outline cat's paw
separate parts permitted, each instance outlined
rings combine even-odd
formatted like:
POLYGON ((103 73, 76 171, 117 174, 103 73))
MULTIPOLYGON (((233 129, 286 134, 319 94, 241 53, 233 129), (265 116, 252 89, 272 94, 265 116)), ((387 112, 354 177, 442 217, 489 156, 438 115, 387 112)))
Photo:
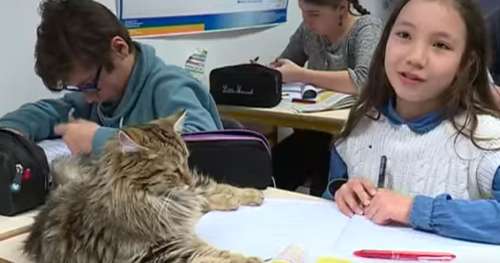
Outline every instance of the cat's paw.
POLYGON ((216 194, 208 197, 208 201, 210 209, 210 210, 229 211, 235 210, 239 208, 240 204, 239 200, 236 198, 232 192, 227 193, 221 192, 223 193, 216 194))
POLYGON ((264 195, 262 191, 256 189, 248 188, 244 188, 239 190, 238 195, 240 202, 241 205, 256 206, 257 206, 261 205, 264 199, 264 195))

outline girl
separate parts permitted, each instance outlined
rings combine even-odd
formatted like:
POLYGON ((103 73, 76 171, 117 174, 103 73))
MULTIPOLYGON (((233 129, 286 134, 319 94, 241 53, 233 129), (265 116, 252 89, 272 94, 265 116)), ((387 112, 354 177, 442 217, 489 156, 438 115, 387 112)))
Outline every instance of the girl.
MULTIPOLYGON (((365 83, 372 54, 378 42, 382 29, 382 21, 369 15, 368 11, 359 4, 358 0, 299 0, 299 6, 302 12, 303 22, 292 36, 288 45, 273 66, 282 73, 284 82, 300 82, 309 83, 321 88, 352 94, 357 94, 365 83), (308 68, 303 67, 307 61, 308 68), (356 12, 362 16, 355 15, 356 12)), ((328 175, 329 146, 331 139, 331 135, 324 133, 300 131, 296 131, 293 135, 287 138, 274 149, 274 168, 278 187, 293 190, 303 182, 307 173, 315 175, 310 193, 320 196, 324 189, 328 175), (298 149, 306 150, 299 153, 298 149)))
POLYGON ((364 84, 368 73, 368 69, 371 58, 379 39, 382 29, 381 20, 371 16, 369 12, 359 4, 359 0, 299 0, 299 6, 302 12, 303 22, 292 36, 288 45, 273 66, 282 73, 284 82, 300 82, 309 83, 321 88, 352 94, 357 94, 364 84), (362 16, 355 15, 354 10, 362 16), (303 67, 307 61, 308 68, 303 67))
POLYGON ((346 215, 360 214, 378 224, 396 223, 450 237, 475 241, 500 244, 500 119, 489 89, 486 62, 487 55, 485 25, 479 9, 471 0, 403 0, 389 19, 374 57, 366 88, 352 111, 342 135, 332 150, 330 180, 323 197, 330 198, 334 196, 338 207, 346 215))

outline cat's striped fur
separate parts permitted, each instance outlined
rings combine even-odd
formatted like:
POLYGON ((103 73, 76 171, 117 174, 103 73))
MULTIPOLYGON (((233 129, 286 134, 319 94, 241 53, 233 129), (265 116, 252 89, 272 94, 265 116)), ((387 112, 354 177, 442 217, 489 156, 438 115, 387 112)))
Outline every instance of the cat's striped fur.
POLYGON ((183 141, 174 127, 179 127, 182 117, 177 115, 142 126, 126 128, 107 144, 101 157, 93 162, 83 161, 76 158, 62 159, 54 168, 55 181, 64 182, 53 191, 37 217, 23 250, 37 262, 45 263, 72 262, 155 262, 256 263, 262 260, 219 250, 200 240, 194 233, 194 226, 203 213, 212 210, 235 210, 241 205, 260 205, 264 198, 260 191, 252 189, 243 189, 223 184, 219 184, 190 170, 187 163, 188 151, 183 141))

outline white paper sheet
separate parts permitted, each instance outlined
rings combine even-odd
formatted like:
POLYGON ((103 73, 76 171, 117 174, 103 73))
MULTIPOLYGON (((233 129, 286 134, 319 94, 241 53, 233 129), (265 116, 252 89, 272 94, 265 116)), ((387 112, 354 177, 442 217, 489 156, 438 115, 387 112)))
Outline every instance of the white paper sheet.
MULTIPOLYGON (((335 249, 336 255, 346 258, 357 259, 351 255, 355 250, 368 249, 399 250, 426 251, 445 252, 456 254, 457 258, 452 263, 463 262, 500 262, 500 246, 489 245, 447 238, 434 234, 421 231, 417 231, 407 227, 383 226, 377 225, 360 216, 354 216, 346 227, 340 240, 335 249)), ((379 261, 371 261, 365 260, 362 262, 381 262, 379 261)))
POLYGON ((263 205, 259 207, 241 207, 238 211, 228 212, 211 212, 202 217, 196 228, 197 233, 202 239, 219 248, 226 249, 252 256, 258 256, 264 259, 274 257, 286 247, 292 244, 302 247, 306 252, 307 262, 314 262, 318 256, 332 254, 334 246, 348 222, 348 218, 340 213, 333 202, 288 200, 282 199, 266 199, 263 205))
POLYGON ((372 260, 354 257, 352 252, 362 249, 410 250, 423 251, 436 251, 453 253, 458 257, 451 263, 470 262, 500 262, 500 246, 482 244, 451 239, 432 234, 414 230, 407 227, 390 227, 377 225, 360 216, 355 216, 351 220, 340 213, 333 202, 325 201, 302 201, 286 199, 266 199, 263 205, 259 207, 241 207, 238 211, 226 212, 211 212, 202 217, 196 229, 197 234, 204 240, 219 248, 259 257, 265 259, 274 257, 287 246, 292 244, 300 246, 305 250, 306 258, 306 263, 315 263, 318 257, 329 256, 352 260, 352 262, 392 262, 385 260, 372 260))
POLYGON ((49 164, 54 160, 60 157, 67 156, 71 155, 71 152, 67 146, 62 139, 54 139, 52 140, 45 140, 38 143, 38 147, 39 145, 44 151, 46 155, 49 164))

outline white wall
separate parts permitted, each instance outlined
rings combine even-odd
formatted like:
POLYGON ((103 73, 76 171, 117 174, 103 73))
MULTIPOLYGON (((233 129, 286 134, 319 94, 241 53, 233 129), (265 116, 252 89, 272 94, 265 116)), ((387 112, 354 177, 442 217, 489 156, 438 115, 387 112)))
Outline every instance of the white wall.
MULTIPOLYGON (((281 51, 285 46, 289 37, 300 23, 301 17, 298 7, 297 0, 289 0, 288 22, 274 27, 239 31, 211 33, 196 35, 171 37, 159 39, 144 39, 140 41, 153 45, 157 50, 158 55, 168 63, 182 66, 191 52, 198 48, 208 49, 207 74, 211 68, 220 66, 246 62, 251 58, 259 56, 261 61, 265 63, 272 61, 281 51)), ((42 83, 33 70, 34 61, 33 53, 36 36, 35 31, 40 19, 37 12, 38 0, 2 0, 3 6, 0 10, 0 31, 1 35, 0 44, 0 116, 18 107, 23 103, 52 96, 56 96, 45 89, 42 83)), ((384 11, 379 7, 379 0, 364 0, 366 6, 377 14, 384 11)), ((115 0, 98 0, 115 11, 115 0)))

